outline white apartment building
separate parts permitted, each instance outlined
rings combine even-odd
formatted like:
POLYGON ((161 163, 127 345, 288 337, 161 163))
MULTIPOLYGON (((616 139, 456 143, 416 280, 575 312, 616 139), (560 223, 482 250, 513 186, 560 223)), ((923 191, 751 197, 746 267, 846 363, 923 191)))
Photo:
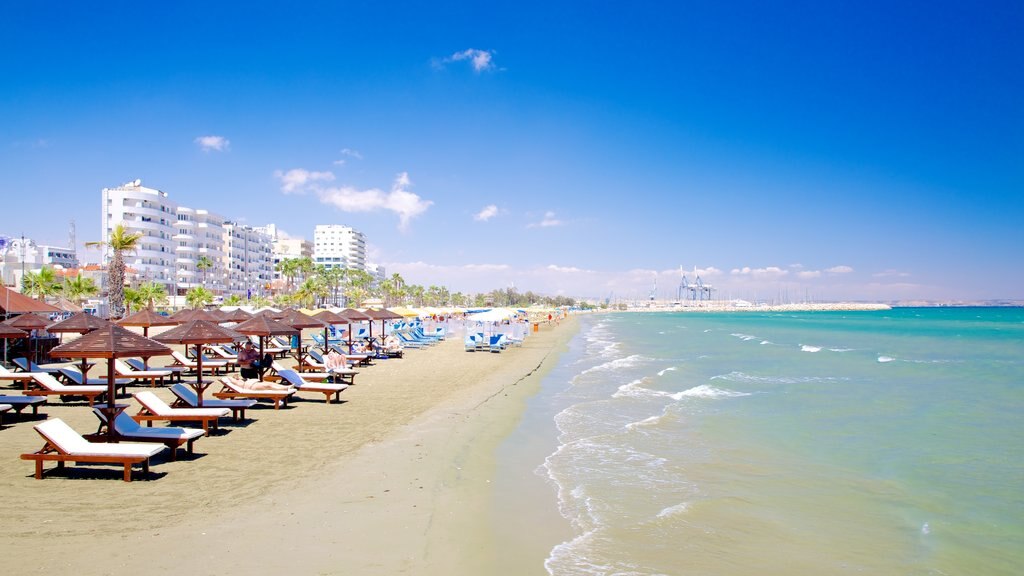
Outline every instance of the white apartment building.
MULTIPOLYGON (((259 245, 261 236, 268 246, 270 241, 250 229, 241 237, 241 254, 232 251, 235 243, 233 233, 243 234, 237 225, 225 223, 224 217, 206 210, 184 207, 168 199, 167 193, 142 186, 140 179, 115 188, 104 188, 102 192, 104 211, 102 221, 104 242, 108 241, 115 226, 123 222, 128 232, 141 232, 143 236, 136 252, 124 254, 126 265, 136 270, 140 281, 153 281, 164 285, 170 296, 183 296, 192 287, 203 285, 217 295, 235 294, 245 297, 249 292, 246 280, 230 271, 246 270, 257 279, 270 267, 270 250, 245 250, 250 240, 259 245)), ((104 263, 109 262, 111 253, 104 254, 104 263)), ((251 285, 260 286, 258 280, 251 285)))
MULTIPOLYGON (((137 271, 141 279, 164 285, 169 295, 175 294, 176 272, 176 252, 177 242, 173 239, 177 232, 177 204, 167 198, 167 193, 143 186, 140 179, 114 188, 103 188, 102 193, 102 240, 106 243, 117 224, 123 223, 128 233, 142 233, 138 249, 124 255, 126 265, 137 271)), ((104 264, 108 263, 113 254, 106 248, 103 258, 104 264)))
POLYGON ((0 234, 0 277, 6 286, 20 286, 22 275, 26 273, 36 273, 44 266, 55 268, 73 269, 78 267, 77 253, 73 248, 69 248, 46 245, 39 245, 29 238, 14 238, 0 234))
POLYGON ((330 268, 338 268, 366 270, 366 245, 365 236, 360 232, 348 226, 336 225, 316 225, 314 232, 314 253, 313 258, 315 263, 330 268))
POLYGON ((281 261, 289 259, 297 259, 307 257, 312 259, 314 251, 313 243, 303 238, 290 237, 278 230, 275 224, 269 224, 253 229, 269 236, 273 243, 272 258, 273 280, 278 281, 283 280, 283 276, 278 268, 281 261))
POLYGON ((227 269, 227 292, 249 298, 264 295, 274 277, 272 261, 273 247, 270 236, 256 228, 231 222, 224 222, 224 241, 227 269))

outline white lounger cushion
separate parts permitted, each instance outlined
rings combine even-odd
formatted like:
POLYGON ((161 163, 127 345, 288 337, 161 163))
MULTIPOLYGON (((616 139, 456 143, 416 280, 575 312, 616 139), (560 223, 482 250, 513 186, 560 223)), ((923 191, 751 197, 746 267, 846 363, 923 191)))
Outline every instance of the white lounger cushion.
POLYGON ((0 404, 0 412, 10 411, 13 407, 13 406, 9 404, 0 404))
POLYGON ((71 386, 65 385, 60 382, 49 373, 32 373, 34 381, 48 390, 55 392, 61 392, 73 396, 76 392, 80 394, 83 392, 107 392, 107 386, 95 385, 79 385, 71 386))
POLYGON ((141 376, 160 377, 169 377, 173 372, 169 370, 136 370, 123 361, 116 358, 114 362, 116 372, 124 376, 130 376, 137 377, 141 376))
POLYGON ((222 384, 234 392, 242 394, 255 394, 285 397, 291 396, 295 391, 294 387, 286 390, 263 389, 257 390, 240 386, 233 382, 228 380, 222 380, 222 384))
POLYGON ((141 456, 150 457, 163 451, 166 447, 162 445, 150 445, 126 443, 94 443, 86 440, 59 418, 54 418, 34 426, 48 441, 57 446, 59 450, 70 455, 89 456, 141 456))

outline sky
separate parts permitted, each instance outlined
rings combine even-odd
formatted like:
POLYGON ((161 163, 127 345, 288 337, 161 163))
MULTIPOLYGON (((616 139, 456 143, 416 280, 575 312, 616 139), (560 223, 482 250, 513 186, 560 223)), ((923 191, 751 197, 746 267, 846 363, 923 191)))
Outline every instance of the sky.
MULTIPOLYGON (((1024 299, 1024 2, 813 2, 760 2, 189 2, 7 2, 0 28, 0 235, 27 236, 42 244, 67 245, 69 222, 75 222, 78 243, 101 239, 100 190, 139 179, 185 207, 202 208, 253 226, 273 223, 291 236, 311 239, 316 224, 350 225, 367 235, 370 260, 413 283, 470 293, 502 288, 591 299, 635 299, 676 297, 682 274, 715 287, 715 298, 874 301, 1024 299)), ((97 262, 99 252, 83 251, 79 258, 97 262)))

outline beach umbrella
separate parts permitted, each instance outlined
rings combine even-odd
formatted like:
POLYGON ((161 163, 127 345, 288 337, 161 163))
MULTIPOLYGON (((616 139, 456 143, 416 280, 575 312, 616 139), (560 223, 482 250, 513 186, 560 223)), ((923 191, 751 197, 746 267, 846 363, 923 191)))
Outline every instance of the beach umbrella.
MULTIPOLYGON (((114 359, 139 356, 146 357, 158 355, 169 355, 172 351, 166 346, 115 324, 109 323, 104 327, 94 330, 73 341, 53 348, 50 352, 51 357, 107 359, 107 397, 105 406, 99 408, 107 414, 106 422, 113 423, 117 415, 128 406, 115 403, 115 374, 114 359)), ((112 443, 118 439, 114 426, 108 424, 107 431, 109 439, 112 443)))
POLYGON ((62 311, 59 308, 0 285, 0 313, 7 315, 32 312, 45 313, 57 313, 62 311))
POLYGON ((328 333, 331 325, 341 324, 345 324, 347 323, 346 319, 329 310, 323 310, 312 316, 322 321, 326 324, 324 327, 324 340, 325 352, 329 345, 329 337, 328 333))
POLYGON ((229 312, 225 312, 220 322, 221 323, 233 322, 240 323, 250 319, 253 315, 240 308, 237 308, 229 312))
POLYGON ((197 345, 196 364, 196 383, 191 385, 196 392, 198 400, 197 404, 201 408, 203 401, 203 394, 205 390, 212 382, 203 381, 202 364, 203 356, 200 349, 203 344, 224 343, 229 343, 242 338, 241 334, 206 320, 192 320, 154 337, 158 342, 180 344, 186 347, 192 344, 197 345))
POLYGON ((283 324, 293 327, 299 331, 298 344, 296 348, 296 356, 299 367, 302 365, 303 353, 301 338, 301 330, 307 328, 322 328, 326 331, 328 324, 320 319, 314 318, 294 309, 285 310, 284 316, 278 321, 283 324))
POLYGON ((194 320, 202 320, 215 323, 219 322, 219 318, 204 310, 198 309, 183 309, 170 316, 170 319, 174 320, 176 324, 182 324, 194 320))
POLYGON ((349 335, 348 339, 349 349, 351 352, 352 338, 352 330, 351 326, 355 322, 372 321, 371 317, 358 310, 350 308, 347 308, 338 313, 338 316, 347 319, 348 331, 349 335))
MULTIPOLYGON (((267 337, 277 335, 283 335, 290 336, 300 333, 297 329, 288 326, 270 318, 266 315, 256 315, 251 318, 235 326, 233 330, 242 335, 259 336, 259 354, 261 361, 264 354, 264 342, 267 337)), ((263 371, 259 370, 259 379, 263 380, 263 371)))
POLYGON ((7 362, 7 340, 10 339, 25 338, 30 334, 20 329, 4 323, 0 323, 0 338, 4 339, 4 362, 7 362))
MULTIPOLYGON (((11 336, 14 337, 31 337, 31 331, 44 328, 51 323, 35 313, 24 313, 4 321, 3 324, 16 329, 23 335, 21 336, 11 336)), ((8 352, 8 344, 5 338, 4 347, 4 360, 6 363, 8 352)), ((32 351, 35 356, 39 354, 36 346, 32 351)))
MULTIPOLYGON (((385 325, 388 320, 402 319, 402 316, 387 309, 368 309, 364 312, 374 320, 381 320, 381 339, 386 335, 385 325)), ((370 337, 372 341, 372 320, 370 326, 370 337)))
MULTIPOLYGON (((47 326, 46 331, 52 333, 72 333, 85 334, 110 325, 109 321, 84 312, 79 312, 64 320, 47 326)), ((82 357, 81 371, 83 375, 83 382, 86 377, 88 370, 91 366, 87 363, 87 359, 82 357)))
MULTIPOLYGON (((159 314, 148 308, 146 308, 115 322, 122 326, 134 326, 143 328, 143 336, 148 337, 148 331, 149 327, 158 326, 169 326, 178 324, 178 322, 167 316, 159 314)), ((148 358, 143 358, 144 369, 148 371, 148 358)))

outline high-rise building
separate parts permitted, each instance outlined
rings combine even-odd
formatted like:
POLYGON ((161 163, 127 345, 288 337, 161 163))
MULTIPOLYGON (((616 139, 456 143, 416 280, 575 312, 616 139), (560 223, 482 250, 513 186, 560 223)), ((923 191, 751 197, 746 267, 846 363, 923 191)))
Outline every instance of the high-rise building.
POLYGON ((270 236, 273 243, 272 260, 273 280, 278 281, 283 280, 283 276, 279 268, 280 261, 291 259, 297 259, 306 257, 313 258, 313 243, 303 238, 292 237, 277 229, 276 224, 268 224, 254 229, 270 236))
MULTIPOLYGON (((142 233, 138 249, 124 254, 125 264, 135 270, 140 281, 162 283, 170 296, 183 296, 191 288, 202 285, 217 295, 237 295, 245 297, 267 282, 271 254, 269 238, 249 227, 225 221, 224 217, 206 210, 184 207, 168 199, 168 193, 142 186, 140 179, 118 187, 103 189, 103 240, 107 243, 116 224, 123 223, 128 233, 142 233)), ((103 261, 108 263, 111 255, 108 249, 103 261)))
MULTIPOLYGON (((127 233, 141 233, 142 237, 135 251, 124 254, 125 264, 135 270, 142 279, 164 285, 169 294, 175 294, 176 270, 176 243, 178 205, 167 198, 167 193, 155 189, 142 186, 140 179, 114 188, 103 188, 102 193, 102 238, 104 243, 108 242, 115 227, 122 222, 127 233)), ((108 264, 113 253, 106 247, 103 262, 108 264)))
POLYGON ((348 226, 336 225, 316 225, 314 232, 314 262, 327 268, 340 268, 362 270, 366 270, 366 245, 365 236, 360 232, 348 226))
POLYGON ((227 269, 227 292, 249 298, 263 295, 273 278, 273 270, 271 262, 273 251, 270 236, 256 228, 231 222, 224 222, 224 241, 227 269))

